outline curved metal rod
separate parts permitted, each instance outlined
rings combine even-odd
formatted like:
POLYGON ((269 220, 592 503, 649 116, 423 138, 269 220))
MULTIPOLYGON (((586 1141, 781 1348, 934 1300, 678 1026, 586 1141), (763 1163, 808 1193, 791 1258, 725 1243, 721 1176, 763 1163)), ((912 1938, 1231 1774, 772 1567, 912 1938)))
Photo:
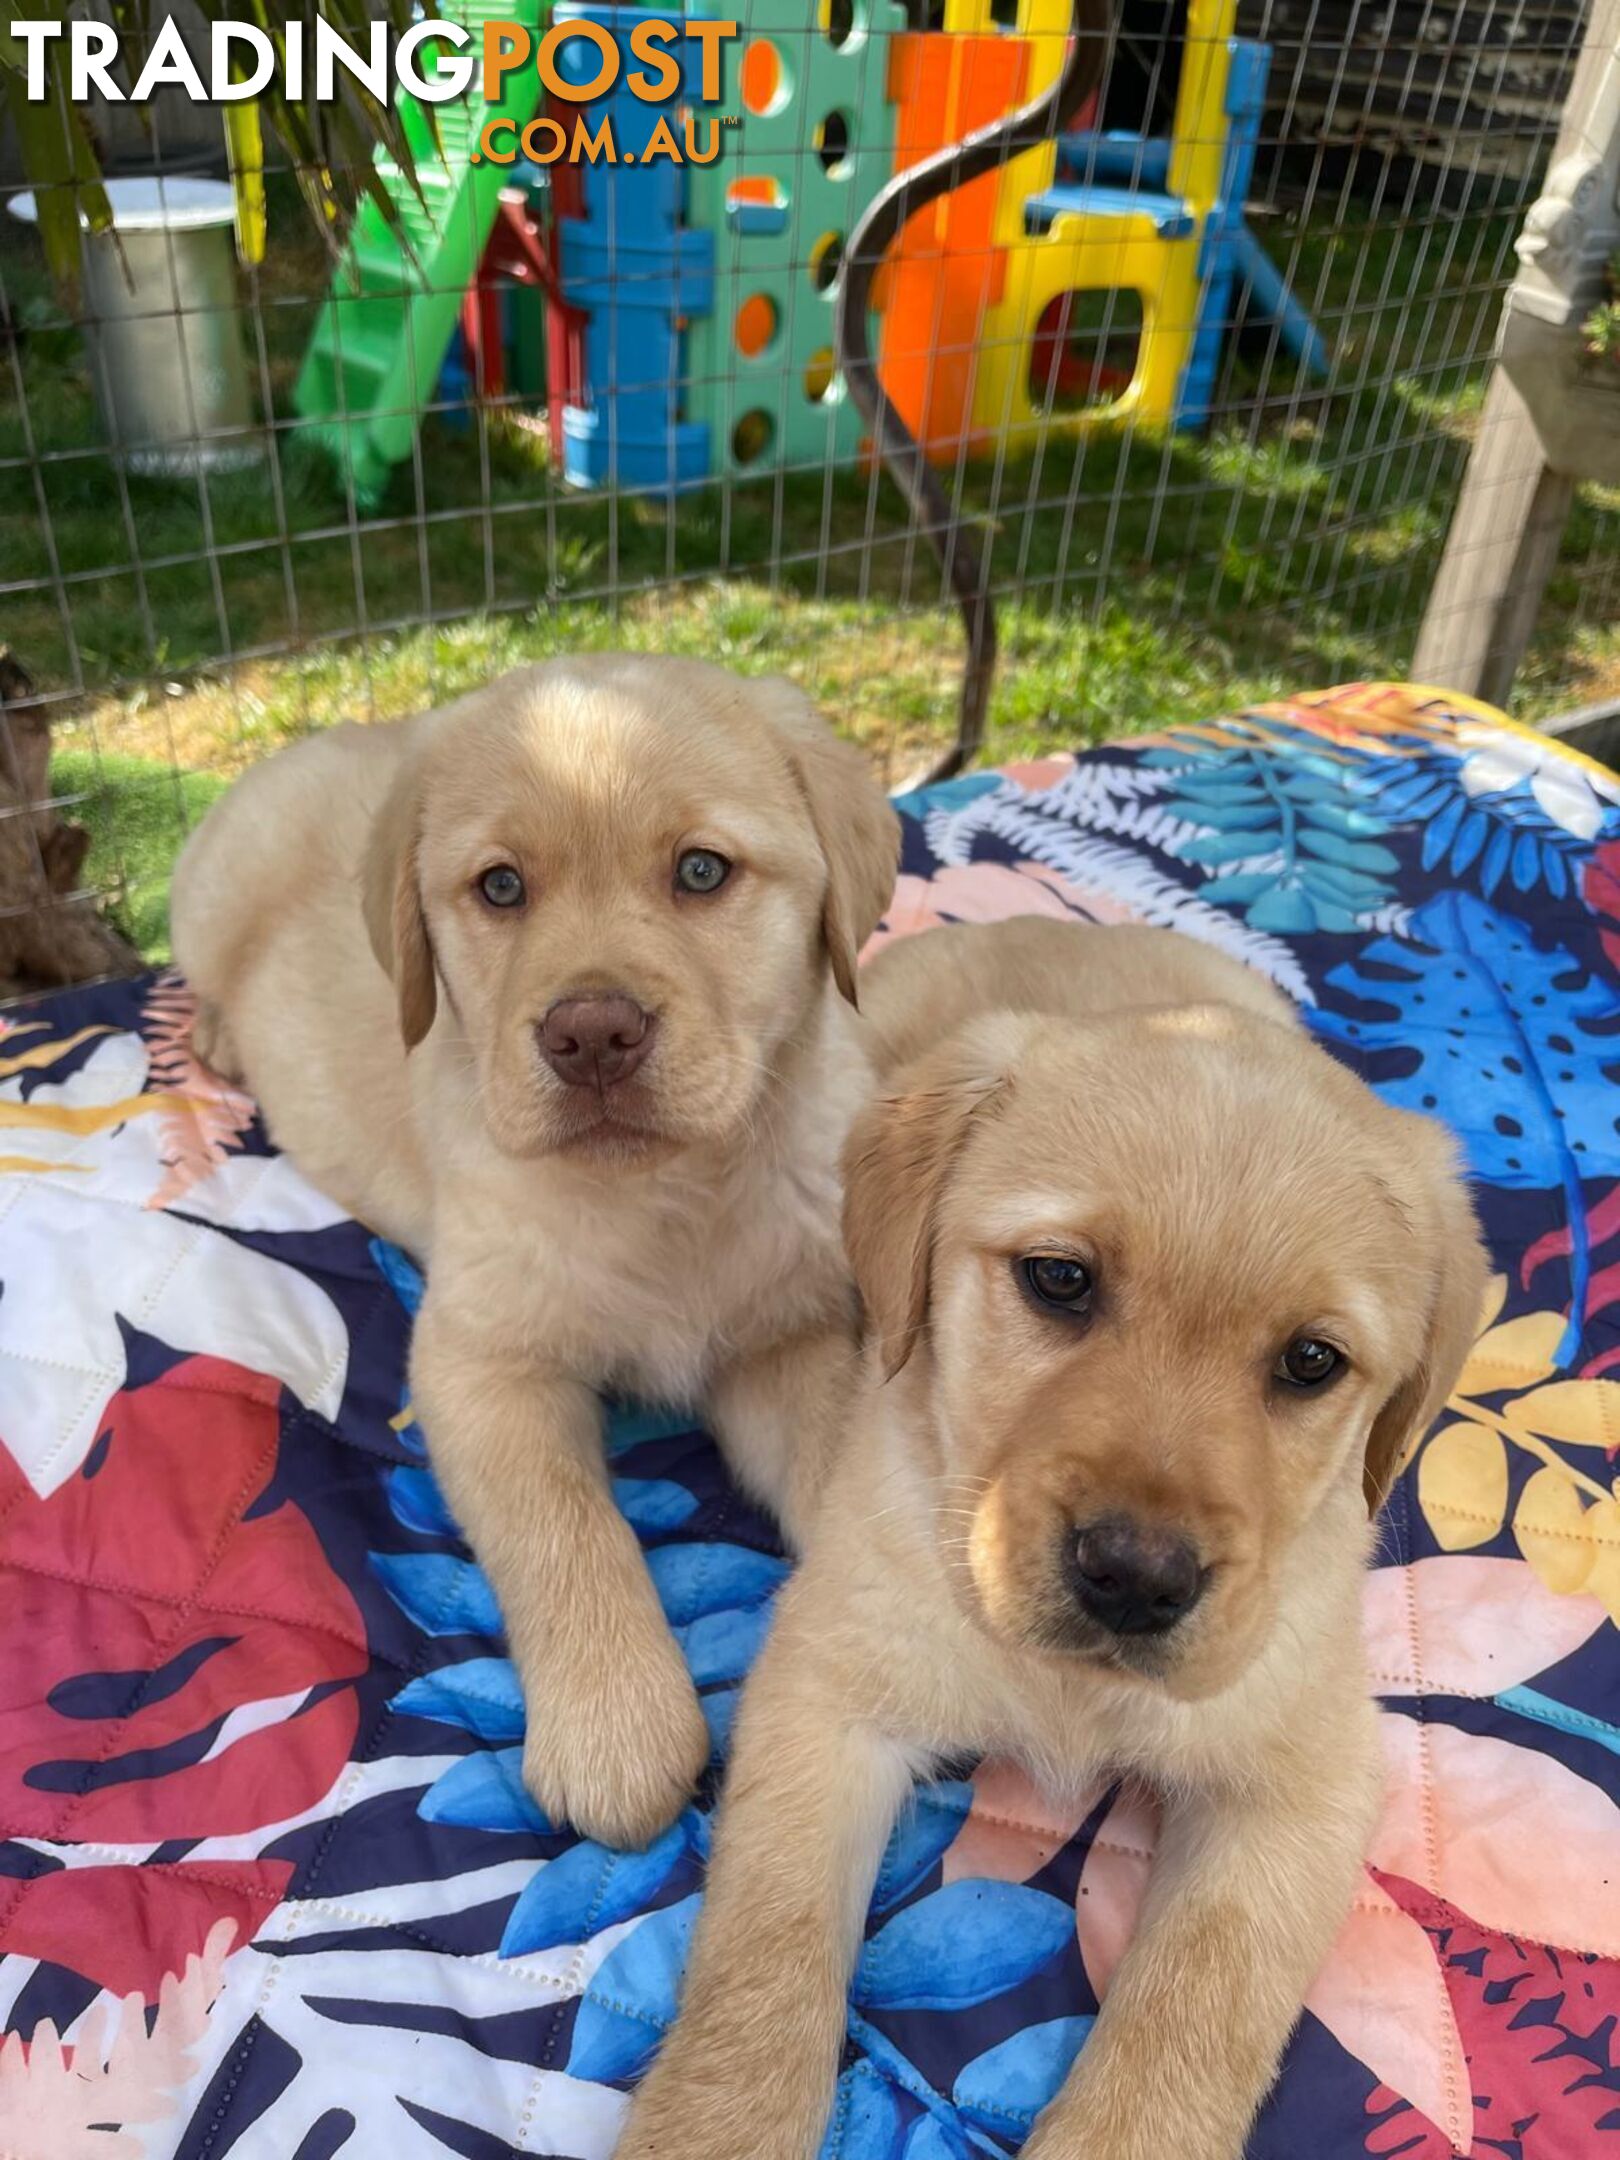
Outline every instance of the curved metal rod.
POLYGON ((871 431, 874 448, 926 531, 962 611, 967 646, 956 743, 924 776, 939 779, 958 771, 981 747, 997 649, 994 607, 988 588, 985 556, 975 535, 961 524, 943 484, 881 384, 870 348, 869 315, 872 284, 885 253, 908 220, 927 204, 1045 143, 1101 82, 1110 23, 1107 0, 1074 0, 1069 46, 1059 76, 1040 98, 898 174, 875 198, 848 237, 840 275, 835 334, 838 364, 854 401, 871 431))

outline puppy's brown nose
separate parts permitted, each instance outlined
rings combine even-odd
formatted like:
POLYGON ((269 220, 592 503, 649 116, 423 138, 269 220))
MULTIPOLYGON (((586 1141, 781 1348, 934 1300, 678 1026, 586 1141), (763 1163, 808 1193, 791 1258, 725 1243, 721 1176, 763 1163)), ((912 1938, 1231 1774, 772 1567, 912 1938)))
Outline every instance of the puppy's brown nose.
POLYGON ((541 1055, 565 1083, 605 1090, 628 1078, 643 1061, 651 1046, 656 1017, 621 992, 565 998, 552 1005, 536 1029, 541 1055))
POLYGON ((1125 1516, 1113 1515, 1080 1527, 1075 1533, 1070 1558, 1071 1585, 1078 1604, 1089 1617, 1112 1633, 1123 1636, 1164 1633, 1184 1618, 1200 1600, 1207 1575, 1192 1544, 1176 1532, 1137 1524, 1125 1516))

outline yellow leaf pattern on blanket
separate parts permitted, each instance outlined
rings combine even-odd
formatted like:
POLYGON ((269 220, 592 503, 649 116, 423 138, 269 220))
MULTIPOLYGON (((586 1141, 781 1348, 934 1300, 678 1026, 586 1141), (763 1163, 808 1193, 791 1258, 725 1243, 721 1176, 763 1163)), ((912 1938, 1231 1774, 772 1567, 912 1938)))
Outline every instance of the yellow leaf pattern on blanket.
MULTIPOLYGON (((114 1031, 108 1025, 87 1026, 66 1039, 52 1039, 9 1056, 0 1055, 0 1081, 23 1071, 42 1069, 58 1062, 69 1052, 88 1040, 109 1035, 114 1031)), ((32 1029, 25 1027, 10 1031, 15 1035, 30 1033, 32 1029)))
POLYGON ((1612 1621, 1620 1625, 1620 1500, 1610 1497, 1587 1510, 1585 1523, 1596 1549, 1596 1557, 1583 1589, 1600 1601, 1612 1621))
POLYGON ((1509 1421, 1545 1438, 1572 1446, 1620 1450, 1620 1382, 1597 1379, 1553 1382, 1538 1388, 1509 1407, 1509 1421))
POLYGON ((167 1111, 170 1098, 158 1093, 145 1093, 109 1103, 81 1104, 0 1101, 0 1129, 48 1130, 81 1137, 115 1127, 137 1116, 167 1111))
POLYGON ((1556 1370, 1556 1354, 1566 1326, 1564 1316, 1555 1312, 1533 1312, 1489 1328, 1477 1342, 1457 1383, 1456 1394, 1470 1397, 1515 1388, 1526 1388, 1548 1379, 1556 1370))
POLYGON ((1418 1503, 1439 1546, 1454 1553, 1487 1544, 1500 1534, 1509 1515, 1512 1452, 1532 1455, 1539 1463, 1511 1508, 1512 1532, 1521 1554, 1543 1584, 1558 1594, 1594 1596, 1620 1624, 1620 1507, 1611 1459, 1620 1445, 1620 1381, 1553 1378, 1566 1319, 1555 1311, 1538 1311, 1499 1321, 1508 1284, 1498 1276, 1488 1286, 1478 1339, 1447 1406, 1451 1420, 1418 1446, 1418 1503), (1604 1451, 1609 1458, 1589 1472, 1564 1459, 1561 1447, 1604 1451))
POLYGON ((1577 1487, 1550 1465, 1535 1471, 1522 1491, 1514 1516, 1514 1530, 1521 1554, 1547 1588, 1562 1594, 1574 1594, 1586 1586, 1598 1549, 1588 1524, 1596 1509, 1588 1510, 1577 1487))
POLYGON ((1420 1503, 1435 1537, 1445 1551, 1459 1551, 1483 1544, 1499 1533, 1505 1516, 1509 1485, 1507 1450, 1499 1434, 1478 1424, 1455 1423, 1438 1432, 1426 1447, 1419 1465, 1418 1484, 1420 1503))

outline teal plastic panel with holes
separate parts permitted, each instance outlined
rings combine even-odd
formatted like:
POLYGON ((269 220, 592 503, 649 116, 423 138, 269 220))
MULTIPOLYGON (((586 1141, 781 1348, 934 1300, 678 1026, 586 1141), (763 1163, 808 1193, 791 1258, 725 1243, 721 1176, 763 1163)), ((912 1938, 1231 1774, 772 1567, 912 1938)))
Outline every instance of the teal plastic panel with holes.
POLYGON ((685 412, 709 424, 716 472, 740 477, 777 467, 853 461, 863 428, 833 364, 834 283, 846 234, 893 170, 894 117, 887 90, 892 35, 907 27, 904 6, 891 0, 700 0, 687 14, 737 22, 740 34, 722 45, 725 85, 716 110, 740 121, 722 132, 722 154, 713 165, 689 168, 688 221, 715 234, 714 310, 687 326, 685 412))

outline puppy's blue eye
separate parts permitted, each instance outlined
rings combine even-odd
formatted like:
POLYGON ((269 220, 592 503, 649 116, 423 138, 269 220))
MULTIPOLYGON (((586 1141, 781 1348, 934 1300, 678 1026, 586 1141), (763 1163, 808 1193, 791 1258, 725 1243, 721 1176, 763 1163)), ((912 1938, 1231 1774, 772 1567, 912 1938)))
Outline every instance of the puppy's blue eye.
POLYGON ((1067 1314, 1083 1314, 1089 1309, 1094 1289, 1093 1273, 1081 1262, 1068 1256, 1036 1255, 1023 1259, 1019 1264, 1029 1290, 1039 1303, 1067 1314))
POLYGON ((521 905, 526 897, 526 888, 520 873, 510 865, 495 865, 480 876, 478 889, 483 899, 491 906, 498 909, 510 909, 521 905))
POLYGON ((1344 1362, 1342 1354, 1331 1344, 1317 1338, 1301 1337, 1290 1343, 1278 1360, 1274 1370, 1274 1376, 1295 1389, 1319 1388, 1339 1371, 1344 1362))
POLYGON ((726 881, 732 866, 727 858, 710 849, 692 849, 681 854, 676 866, 676 883, 680 890, 695 894, 708 894, 716 890, 726 881))

